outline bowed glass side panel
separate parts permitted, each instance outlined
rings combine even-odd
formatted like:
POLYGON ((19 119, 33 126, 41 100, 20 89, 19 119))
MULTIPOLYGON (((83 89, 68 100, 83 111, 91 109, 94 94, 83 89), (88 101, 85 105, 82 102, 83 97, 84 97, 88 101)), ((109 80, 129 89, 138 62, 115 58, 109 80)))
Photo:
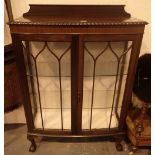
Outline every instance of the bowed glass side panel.
POLYGON ((118 125, 121 110, 123 97, 125 88, 126 78, 127 78, 129 61, 132 47, 132 41, 123 41, 119 42, 85 42, 84 49, 84 61, 83 94, 82 120, 82 129, 85 130, 106 129, 109 130, 113 128, 117 128, 119 124, 118 125))
POLYGON ((71 42, 49 42, 23 41, 23 48, 25 61, 27 72, 27 78, 29 86, 29 92, 31 99, 31 104, 33 113, 33 117, 35 128, 44 129, 42 130, 50 129, 67 130, 71 130, 71 46, 71 42))

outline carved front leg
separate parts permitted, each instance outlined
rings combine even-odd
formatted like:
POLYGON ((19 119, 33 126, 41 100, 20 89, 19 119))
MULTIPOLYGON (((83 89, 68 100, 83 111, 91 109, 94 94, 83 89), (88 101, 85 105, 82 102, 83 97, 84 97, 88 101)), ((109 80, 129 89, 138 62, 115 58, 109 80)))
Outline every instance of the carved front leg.
POLYGON ((115 144, 117 151, 123 151, 123 147, 121 143, 121 141, 119 142, 115 142, 115 144))
POLYGON ((35 152, 36 150, 36 145, 35 140, 33 136, 29 136, 28 134, 27 138, 31 143, 29 150, 29 152, 35 152))
POLYGON ((115 137, 115 142, 116 150, 119 151, 123 151, 123 147, 121 143, 123 139, 123 137, 115 137))

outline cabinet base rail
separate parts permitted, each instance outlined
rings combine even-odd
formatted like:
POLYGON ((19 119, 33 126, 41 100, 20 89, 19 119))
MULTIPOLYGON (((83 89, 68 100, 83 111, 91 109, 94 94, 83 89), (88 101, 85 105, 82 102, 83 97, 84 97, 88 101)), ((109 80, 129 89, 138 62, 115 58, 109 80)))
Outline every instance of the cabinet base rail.
POLYGON ((106 134, 86 135, 87 134, 74 135, 70 133, 70 135, 65 134, 63 135, 61 134, 59 135, 43 133, 28 132, 27 134, 27 138, 31 143, 29 150, 29 152, 35 152, 37 147, 35 140, 35 139, 40 138, 41 138, 41 140, 49 141, 56 142, 54 141, 63 142, 87 142, 104 141, 110 141, 115 142, 116 150, 119 151, 123 151, 123 148, 121 143, 124 138, 125 140, 125 132, 110 133, 106 134))

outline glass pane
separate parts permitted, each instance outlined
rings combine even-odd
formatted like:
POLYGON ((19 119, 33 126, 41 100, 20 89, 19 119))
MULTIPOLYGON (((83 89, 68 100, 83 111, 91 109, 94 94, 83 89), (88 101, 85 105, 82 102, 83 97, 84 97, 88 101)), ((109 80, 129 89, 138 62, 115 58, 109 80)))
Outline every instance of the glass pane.
POLYGON ((121 110, 122 103, 127 75, 130 56, 132 45, 132 41, 124 42, 85 42, 84 59, 84 70, 83 93, 83 98, 82 121, 82 129, 103 129, 101 128, 107 129, 114 128, 118 127, 118 123, 121 110))
POLYGON ((36 128, 49 129, 60 129, 62 130, 67 129, 71 130, 71 69, 70 46, 70 42, 36 42, 32 41, 30 42, 23 42, 24 54, 27 72, 27 77, 29 84, 29 90, 31 98, 32 109, 34 117, 34 123, 36 128))

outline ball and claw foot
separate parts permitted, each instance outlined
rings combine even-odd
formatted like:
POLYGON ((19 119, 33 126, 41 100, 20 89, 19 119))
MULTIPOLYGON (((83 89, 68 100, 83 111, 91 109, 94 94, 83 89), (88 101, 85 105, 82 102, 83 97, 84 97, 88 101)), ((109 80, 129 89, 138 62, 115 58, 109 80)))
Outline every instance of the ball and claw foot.
POLYGON ((117 151, 120 151, 118 152, 123 151, 123 147, 121 143, 117 143, 117 141, 115 144, 117 151))
POLYGON ((36 150, 36 145, 34 140, 32 140, 31 143, 29 150, 29 152, 35 152, 36 150))

